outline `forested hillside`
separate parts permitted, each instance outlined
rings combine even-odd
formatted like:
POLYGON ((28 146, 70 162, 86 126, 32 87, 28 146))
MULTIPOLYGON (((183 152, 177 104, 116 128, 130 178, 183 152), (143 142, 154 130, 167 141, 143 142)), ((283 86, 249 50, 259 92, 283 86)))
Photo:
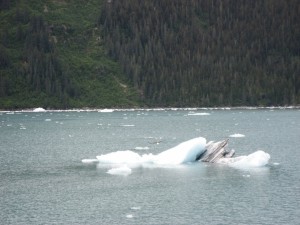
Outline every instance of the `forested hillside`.
POLYGON ((0 0, 0 105, 0 109, 8 109, 34 107, 57 108, 90 107, 131 107, 139 104, 137 92, 132 89, 130 83, 124 76, 118 64, 107 56, 104 42, 100 38, 100 33, 97 23, 101 10, 102 2, 97 0, 82 1, 68 0, 55 0, 51 1, 41 0, 0 0))
POLYGON ((145 99, 154 105, 197 106, 244 105, 287 105, 300 103, 300 2, 296 0, 264 0, 260 1, 210 0, 191 0, 185 1, 163 0, 142 1, 138 0, 129 0, 125 1, 109 0, 103 8, 98 22, 109 51, 109 55, 119 62, 126 75, 143 94, 145 99))
POLYGON ((149 1, 133 0, 29 0, 0 0, 0 109, 36 107, 56 108, 91 107, 177 106, 239 106, 300 105, 300 2, 296 0, 263 0, 259 1, 211 0, 153 0, 149 1))

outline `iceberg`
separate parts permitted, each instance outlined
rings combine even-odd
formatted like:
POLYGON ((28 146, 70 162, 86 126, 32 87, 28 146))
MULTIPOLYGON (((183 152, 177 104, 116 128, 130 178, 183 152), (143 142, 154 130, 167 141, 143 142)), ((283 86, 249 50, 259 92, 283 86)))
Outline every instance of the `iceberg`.
POLYGON ((159 154, 154 157, 154 163, 157 164, 173 165, 177 165, 189 162, 194 162, 201 155, 206 151, 205 146, 206 148, 206 139, 202 137, 198 137, 200 138, 195 138, 184 142, 178 145, 159 154))
MULTIPOLYGON (((140 155, 130 150, 111 152, 113 153, 104 154, 96 157, 99 163, 104 164, 123 164, 131 166, 134 166, 146 164, 167 165, 177 165, 189 162, 194 162, 199 156, 205 152, 206 138, 200 137, 183 142, 178 145, 163 152, 157 155, 149 154, 140 155)), ((83 162, 90 162, 93 160, 85 159, 84 158, 83 162)))
POLYGON ((131 169, 138 167, 158 167, 175 166, 194 162, 213 163, 224 164, 236 168, 254 168, 266 166, 270 159, 270 155, 262 150, 259 150, 251 154, 245 156, 233 157, 235 154, 235 150, 227 150, 228 140, 213 142, 212 141, 207 143, 205 137, 198 137, 181 143, 174 147, 155 155, 150 153, 141 155, 131 150, 119 151, 109 153, 96 156, 96 159, 83 159, 82 162, 87 164, 92 163, 98 163, 98 167, 110 167, 107 173, 115 175, 115 174, 122 175, 127 175, 131 174, 131 169))
POLYGON ((40 107, 38 108, 33 109, 33 112, 43 112, 47 111, 43 108, 40 107))

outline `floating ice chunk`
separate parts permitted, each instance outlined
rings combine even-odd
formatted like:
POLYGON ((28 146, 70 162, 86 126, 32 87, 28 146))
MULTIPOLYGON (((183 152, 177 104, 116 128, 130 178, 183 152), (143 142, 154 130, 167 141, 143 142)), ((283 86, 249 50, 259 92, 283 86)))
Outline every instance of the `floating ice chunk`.
POLYGON ((38 108, 33 109, 33 112, 43 112, 47 111, 43 108, 40 107, 38 108))
POLYGON ((195 161, 197 157, 205 151, 206 143, 206 139, 202 137, 198 137, 200 138, 195 138, 181 143, 178 145, 159 154, 154 158, 154 163, 158 164, 173 165, 178 165, 184 163, 191 162, 195 161))
POLYGON ((245 169, 252 168, 262 167, 268 164, 270 157, 271 156, 267 153, 261 150, 259 150, 247 156, 243 156, 232 158, 223 158, 218 161, 218 163, 223 163, 228 165, 232 167, 245 169))
POLYGON ((115 175, 121 175, 126 176, 132 173, 132 169, 125 165, 120 167, 114 168, 113 168, 107 171, 108 174, 115 175))
POLYGON ((209 113, 195 113, 191 112, 187 114, 189 115, 187 116, 206 116, 211 114, 209 113))
POLYGON ((245 137, 245 135, 244 134, 236 133, 234 134, 228 136, 231 137, 238 138, 245 137))
POLYGON ((141 156, 138 154, 132 151, 128 150, 124 151, 118 151, 102 155, 96 157, 99 161, 100 163, 113 164, 133 164, 140 163, 141 161, 141 156))
POLYGON ((150 148, 148 147, 135 147, 135 150, 148 150, 150 148))
POLYGON ((50 119, 45 119, 46 122, 50 122, 52 120, 50 119))
POLYGON ((243 177, 245 177, 249 178, 251 176, 249 174, 245 175, 244 173, 243 177))
POLYGON ((206 142, 206 138, 198 137, 200 138, 195 138, 187 141, 180 144, 157 155, 145 154, 141 156, 134 152, 129 150, 123 151, 118 151, 102 155, 96 157, 99 161, 99 163, 108 164, 125 164, 130 166, 130 167, 138 165, 152 164, 165 165, 177 165, 190 162, 194 162, 199 155, 205 151, 206 142))
POLYGON ((133 215, 132 214, 128 214, 127 213, 126 218, 133 218, 133 215))
POLYGON ((125 124, 120 126, 124 127, 134 127, 136 125, 130 124, 125 124))
POLYGON ((115 110, 113 109, 101 109, 103 110, 99 110, 98 112, 107 113, 113 112, 115 110))
POLYGON ((139 206, 133 206, 135 207, 131 207, 130 209, 135 210, 140 210, 142 208, 139 206))
POLYGON ((82 161, 81 159, 82 163, 91 164, 92 163, 96 163, 100 161, 97 159, 82 159, 82 161))

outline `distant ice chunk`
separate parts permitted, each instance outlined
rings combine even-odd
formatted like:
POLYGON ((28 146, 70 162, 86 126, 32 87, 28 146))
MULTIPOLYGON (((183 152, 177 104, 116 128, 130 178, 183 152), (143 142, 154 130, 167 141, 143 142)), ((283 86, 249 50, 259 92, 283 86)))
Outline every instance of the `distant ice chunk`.
POLYGON ((100 161, 97 159, 82 159, 82 161, 81 159, 82 163, 91 164, 92 163, 96 163, 100 161))
POLYGON ((132 173, 132 169, 125 165, 123 165, 123 166, 115 168, 110 169, 106 172, 109 174, 114 175, 121 175, 126 176, 132 173))
POLYGON ((98 110, 98 112, 107 113, 114 112, 114 109, 100 109, 102 110, 98 110))
POLYGON ((244 134, 236 133, 234 134, 229 135, 229 137, 237 138, 241 138, 246 136, 244 134))
POLYGON ((135 147, 135 150, 148 150, 150 148, 148 147, 135 147))
POLYGON ((245 174, 241 176, 248 178, 252 175, 247 174, 245 174))
POLYGON ((133 218, 133 215, 132 214, 128 214, 127 213, 126 218, 133 218))
POLYGON ((187 116, 206 116, 211 114, 209 113, 204 112, 200 113, 197 113, 191 112, 187 114, 189 115, 187 116))
POLYGON ((45 119, 46 122, 50 122, 52 120, 48 118, 49 119, 45 119))
POLYGON ((40 107, 33 109, 33 112, 43 112, 47 111, 43 108, 40 107))

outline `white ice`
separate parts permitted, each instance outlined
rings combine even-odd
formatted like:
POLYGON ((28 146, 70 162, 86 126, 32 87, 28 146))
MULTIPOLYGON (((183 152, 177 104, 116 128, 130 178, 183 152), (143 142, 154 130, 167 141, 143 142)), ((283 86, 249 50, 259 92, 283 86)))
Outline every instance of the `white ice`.
POLYGON ((234 134, 228 136, 231 137, 238 138, 245 137, 245 135, 244 134, 236 133, 234 134))
POLYGON ((97 159, 82 159, 82 163, 90 164, 93 163, 97 163, 100 161, 97 159))
POLYGON ((138 164, 142 163, 142 157, 138 154, 134 152, 129 150, 124 150, 126 151, 118 151, 102 155, 96 157, 100 163, 107 164, 138 164))
POLYGON ((38 108, 33 109, 33 112, 43 112, 47 111, 43 108, 40 107, 38 108))
POLYGON ((198 137, 187 141, 180 144, 159 154, 154 157, 154 163, 156 164, 173 165, 177 165, 189 162, 194 162, 198 156, 204 152, 205 150, 206 143, 206 139, 202 137, 198 137))
POLYGON ((102 110, 98 110, 98 112, 107 113, 113 112, 115 110, 113 109, 100 109, 102 110))
POLYGON ((206 116, 211 114, 209 113, 190 113, 192 112, 188 113, 188 116, 206 116))
POLYGON ((140 155, 139 154, 129 150, 123 151, 118 151, 102 155, 96 157, 99 161, 99 163, 110 164, 125 164, 130 166, 134 166, 141 165, 148 163, 148 164, 165 165, 177 165, 189 162, 195 161, 198 155, 202 154, 205 150, 206 142, 206 138, 198 137, 200 138, 195 138, 184 142, 157 155, 148 154, 140 155))
MULTIPOLYGON (((138 167, 156 167, 177 166, 183 164, 187 164, 193 162, 195 162, 197 157, 205 151, 206 147, 206 139, 202 137, 198 137, 181 143, 174 147, 160 153, 156 155, 152 154, 145 154, 141 155, 133 151, 129 150, 112 152, 107 154, 103 154, 95 157, 97 159, 83 159, 82 162, 85 163, 98 163, 98 167, 105 167, 112 168, 107 171, 107 173, 112 174, 123 175, 127 175, 131 174, 131 169, 138 167)), ((231 158, 224 158, 220 159, 217 163, 225 164, 232 167, 239 168, 251 168, 262 167, 268 164, 270 158, 269 154, 261 150, 255 152, 246 156, 242 156, 231 158)))
POLYGON ((126 176, 132 173, 132 169, 125 165, 123 165, 123 166, 115 168, 110 169, 106 172, 109 174, 114 175, 121 175, 126 176))
POLYGON ((133 148, 136 150, 149 150, 149 147, 138 147, 140 146, 133 148))
POLYGON ((262 167, 266 165, 267 165, 270 159, 270 155, 267 153, 261 150, 259 150, 255 152, 246 156, 242 156, 231 158, 223 158, 218 161, 218 163, 221 163, 226 164, 232 167, 244 169, 262 167))

